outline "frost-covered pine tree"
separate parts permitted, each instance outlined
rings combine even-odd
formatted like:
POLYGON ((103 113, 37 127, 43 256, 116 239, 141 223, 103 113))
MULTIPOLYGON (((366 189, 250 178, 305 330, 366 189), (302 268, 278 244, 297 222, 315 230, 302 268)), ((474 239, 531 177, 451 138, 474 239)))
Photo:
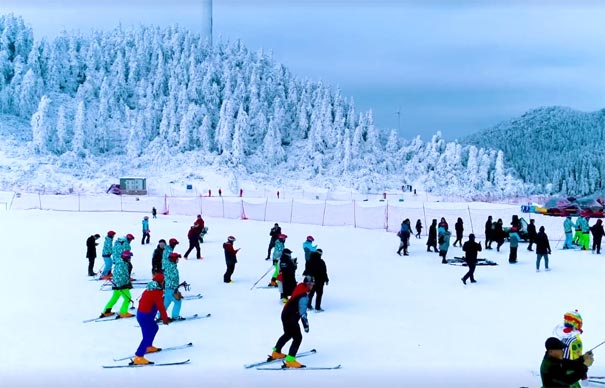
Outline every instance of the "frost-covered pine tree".
POLYGON ((48 151, 49 147, 48 140, 49 142, 50 124, 48 121, 48 116, 51 100, 45 95, 43 95, 38 105, 37 111, 33 114, 30 122, 32 131, 32 142, 35 152, 42 153, 48 151))
POLYGON ((59 106, 56 128, 56 132, 57 138, 54 151, 59 154, 64 153, 67 149, 67 141, 68 137, 67 128, 67 122, 66 118, 65 109, 63 105, 59 106))
POLYGON ((73 152, 79 155, 83 155, 85 144, 85 129, 87 126, 87 120, 84 101, 79 101, 78 106, 74 120, 74 130, 73 137, 71 143, 71 148, 73 152))

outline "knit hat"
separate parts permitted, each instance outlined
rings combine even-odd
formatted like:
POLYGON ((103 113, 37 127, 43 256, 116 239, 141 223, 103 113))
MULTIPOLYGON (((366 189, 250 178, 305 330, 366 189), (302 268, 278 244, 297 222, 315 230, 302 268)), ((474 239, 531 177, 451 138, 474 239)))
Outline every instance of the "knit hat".
POLYGON ((114 237, 116 233, 115 231, 111 230, 107 232, 107 236, 112 237, 114 237))
POLYGON ((131 234, 130 233, 126 235, 126 239, 130 241, 134 240, 136 238, 131 234))
POLYGON ((236 238, 233 236, 228 236, 228 241, 232 242, 236 241, 236 238))
POLYGON ((310 235, 308 236, 307 236, 306 240, 310 242, 313 242, 314 241, 314 237, 310 235))
POLYGON ((582 318, 578 310, 573 310, 575 311, 571 311, 564 314, 564 326, 567 328, 575 329, 576 330, 581 331, 582 327, 582 322, 583 324, 582 318))
POLYGON ((557 338, 553 337, 549 337, 545 342, 545 348, 548 350, 561 350, 566 348, 567 346, 562 341, 557 338))
POLYGON ((169 239, 169 245, 174 245, 179 244, 179 241, 177 239, 173 238, 169 239))

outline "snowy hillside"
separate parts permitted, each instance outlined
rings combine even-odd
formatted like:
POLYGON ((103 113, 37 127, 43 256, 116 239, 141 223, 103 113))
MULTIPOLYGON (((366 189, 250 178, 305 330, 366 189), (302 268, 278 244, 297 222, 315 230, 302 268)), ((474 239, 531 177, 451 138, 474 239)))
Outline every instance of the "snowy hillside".
POLYGON ((545 107, 528 112, 522 116, 502 123, 484 131, 469 136, 461 140, 465 144, 474 144, 479 147, 499 149, 503 151, 506 165, 512 167, 524 181, 534 183, 540 186, 537 190, 546 193, 562 193, 566 195, 587 195, 604 190, 605 160, 599 156, 599 150, 605 146, 605 110, 587 113, 561 107, 545 107))

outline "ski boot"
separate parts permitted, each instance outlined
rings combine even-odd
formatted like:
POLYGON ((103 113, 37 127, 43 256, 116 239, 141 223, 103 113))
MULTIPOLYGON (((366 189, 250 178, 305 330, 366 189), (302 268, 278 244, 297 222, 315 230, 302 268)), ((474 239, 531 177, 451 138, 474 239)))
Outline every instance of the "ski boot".
POLYGON ((285 362, 283 367, 286 368, 304 368, 305 366, 297 361, 295 357, 289 355, 287 356, 286 357, 285 362))
POLYGON ((276 349, 274 348, 271 355, 268 357, 268 361, 282 359, 286 358, 286 355, 280 352, 276 351, 276 349))
POLYGON ((116 314, 112 312, 111 309, 106 309, 105 312, 104 312, 98 317, 101 318, 108 317, 116 314))
POLYGON ((272 278, 269 284, 268 283, 268 287, 278 287, 278 285, 275 278, 272 278))
POLYGON ((161 348, 158 348, 154 346, 150 346, 146 348, 146 353, 153 353, 158 352, 162 350, 161 348))
POLYGON ((142 356, 135 356, 131 362, 130 365, 146 365, 153 364, 155 363, 148 360, 142 356))
POLYGON ((120 313, 119 316, 121 318, 127 318, 134 317, 134 314, 127 312, 125 313, 120 313))

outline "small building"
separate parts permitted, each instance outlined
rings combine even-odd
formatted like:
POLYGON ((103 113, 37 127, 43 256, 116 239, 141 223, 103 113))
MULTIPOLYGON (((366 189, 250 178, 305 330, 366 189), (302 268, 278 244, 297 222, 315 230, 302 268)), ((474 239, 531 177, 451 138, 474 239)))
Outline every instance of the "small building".
POLYGON ((124 177, 120 179, 120 186, 121 194, 140 195, 147 195, 146 178, 132 177, 124 177))

